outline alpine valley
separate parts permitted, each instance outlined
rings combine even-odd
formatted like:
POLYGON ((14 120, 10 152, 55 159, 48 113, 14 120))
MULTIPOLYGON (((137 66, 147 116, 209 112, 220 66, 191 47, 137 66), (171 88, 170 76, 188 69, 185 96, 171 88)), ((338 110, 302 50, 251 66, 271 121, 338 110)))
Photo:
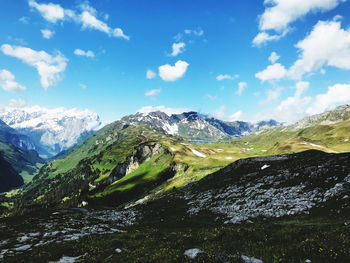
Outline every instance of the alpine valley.
POLYGON ((350 105, 343 105, 330 111, 308 117, 288 126, 273 120, 256 123, 223 121, 195 112, 168 115, 163 112, 140 112, 104 126, 95 112, 60 109, 49 110, 38 107, 13 108, 0 112, 0 214, 0 261, 9 262, 305 262, 348 262, 350 256, 350 105))

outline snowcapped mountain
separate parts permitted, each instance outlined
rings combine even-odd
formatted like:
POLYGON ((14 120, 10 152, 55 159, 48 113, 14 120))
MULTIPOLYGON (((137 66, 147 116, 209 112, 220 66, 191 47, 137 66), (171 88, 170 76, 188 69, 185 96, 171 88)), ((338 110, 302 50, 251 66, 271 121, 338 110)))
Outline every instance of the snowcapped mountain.
POLYGON ((229 122, 223 121, 192 111, 179 114, 168 114, 159 110, 154 112, 138 112, 135 114, 124 117, 121 121, 129 125, 145 125, 161 131, 171 135, 177 135, 189 140, 202 140, 213 141, 229 139, 233 137, 241 137, 258 131, 263 128, 282 125, 273 120, 260 122, 253 124, 248 122, 238 121, 229 122))
POLYGON ((87 110, 70 109, 60 108, 49 109, 36 106, 17 108, 11 106, 0 111, 0 119, 19 133, 28 137, 34 142, 37 147, 35 148, 42 157, 50 157, 62 151, 71 147, 80 140, 95 130, 99 129, 102 124, 97 113, 87 110))
POLYGON ((36 148, 35 143, 28 137, 24 135, 20 134, 14 129, 10 127, 0 119, 0 142, 8 143, 13 145, 18 148, 28 151, 29 150, 35 150, 36 148))

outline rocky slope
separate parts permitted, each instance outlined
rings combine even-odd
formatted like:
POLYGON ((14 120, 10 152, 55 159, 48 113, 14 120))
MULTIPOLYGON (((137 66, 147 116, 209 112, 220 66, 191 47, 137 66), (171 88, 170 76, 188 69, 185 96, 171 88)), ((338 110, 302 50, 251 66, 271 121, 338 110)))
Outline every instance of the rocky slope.
POLYGON ((102 124, 97 114, 88 110, 83 111, 75 109, 69 109, 62 108, 48 109, 37 106, 19 108, 9 107, 0 111, 0 118, 8 125, 12 128, 16 129, 19 133, 28 137, 34 142, 40 155, 44 157, 50 157, 62 151, 71 147, 87 135, 100 128, 101 124, 102 124))
POLYGON ((238 262, 347 262, 350 257, 349 219, 350 211, 350 153, 330 154, 313 150, 296 154, 251 158, 237 161, 197 182, 192 183, 180 189, 173 189, 150 199, 129 203, 128 207, 133 204, 132 208, 102 209, 81 208, 68 210, 50 211, 23 217, 0 220, 0 234, 4 237, 0 245, 0 258, 10 262, 17 262, 23 260, 38 262, 74 260, 85 262, 238 262))
POLYGON ((291 126, 292 128, 297 129, 305 128, 317 125, 327 125, 332 124, 343 121, 347 121, 350 120, 350 105, 343 105, 334 109, 323 113, 310 116, 303 119, 291 126))
POLYGON ((228 122, 219 120, 196 112, 185 112, 181 114, 173 114, 169 116, 165 112, 158 111, 156 112, 151 112, 145 113, 139 112, 135 114, 124 117, 121 121, 126 124, 133 125, 147 125, 147 126, 170 135, 176 135, 188 140, 202 140, 209 141, 228 140, 237 137, 245 136, 258 131, 263 128, 278 126, 282 125, 273 120, 260 122, 255 124, 241 121, 228 122))

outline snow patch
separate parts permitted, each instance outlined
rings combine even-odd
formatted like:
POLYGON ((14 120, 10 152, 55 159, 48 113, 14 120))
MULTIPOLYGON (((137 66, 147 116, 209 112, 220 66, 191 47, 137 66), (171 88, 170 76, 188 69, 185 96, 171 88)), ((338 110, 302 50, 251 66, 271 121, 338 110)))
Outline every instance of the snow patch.
POLYGON ((201 251, 201 250, 197 248, 192 248, 194 249, 189 249, 184 252, 184 255, 192 259, 196 258, 198 254, 203 253, 203 251, 201 251))
POLYGON ((200 158, 204 158, 207 156, 193 149, 190 150, 197 156, 202 157, 200 158))
POLYGON ((266 168, 270 167, 270 165, 266 165, 266 164, 262 166, 261 169, 262 170, 266 169, 266 168))

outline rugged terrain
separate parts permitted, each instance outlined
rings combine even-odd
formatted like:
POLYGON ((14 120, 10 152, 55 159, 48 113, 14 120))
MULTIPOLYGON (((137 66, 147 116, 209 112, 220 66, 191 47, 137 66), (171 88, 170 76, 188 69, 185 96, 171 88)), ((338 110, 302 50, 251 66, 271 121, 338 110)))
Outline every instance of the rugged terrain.
POLYGON ((196 112, 185 112, 181 114, 175 114, 169 115, 160 111, 146 113, 138 112, 135 114, 124 117, 121 121, 126 124, 133 125, 144 125, 170 135, 176 135, 188 140, 199 140, 210 141, 229 140, 236 137, 246 136, 250 134, 269 127, 281 126, 282 124, 272 120, 259 122, 254 124, 249 122, 237 121, 230 122, 224 121, 196 112))
POLYGON ((123 262, 249 262, 251 257, 261 259, 265 262, 328 262, 332 261, 343 262, 349 259, 350 193, 350 132, 350 122, 345 115, 349 106, 336 109, 338 118, 331 112, 325 113, 311 125, 304 124, 262 129, 254 134, 229 141, 198 144, 176 134, 172 135, 162 129, 162 124, 133 123, 124 119, 113 123, 92 134, 56 159, 45 164, 30 182, 21 189, 0 195, 2 216, 11 216, 1 220, 0 234, 6 238, 2 241, 0 256, 7 261, 24 261, 29 254, 35 262, 57 260, 123 262))
POLYGON ((75 109, 69 109, 62 108, 48 109, 37 106, 27 106, 19 108, 15 107, 10 107, 0 110, 0 119, 24 137, 29 138, 35 145, 34 149, 44 158, 52 157, 62 151, 68 149, 76 144, 80 140, 101 127, 102 123, 96 113, 86 110, 82 111, 75 109))
POLYGON ((126 209, 121 206, 117 209, 105 208, 86 208, 63 210, 48 210, 29 216, 1 220, 0 232, 3 237, 0 254, 6 262, 28 262, 28 258, 35 262, 74 258, 78 262, 247 262, 242 260, 253 257, 268 262, 304 262, 308 259, 312 262, 345 262, 350 256, 350 204, 349 200, 350 188, 350 154, 328 154, 313 150, 296 154, 251 158, 237 161, 197 182, 192 183, 182 188, 169 191, 149 200, 141 202, 126 209), (200 252, 193 260, 184 254, 192 255, 200 252))

